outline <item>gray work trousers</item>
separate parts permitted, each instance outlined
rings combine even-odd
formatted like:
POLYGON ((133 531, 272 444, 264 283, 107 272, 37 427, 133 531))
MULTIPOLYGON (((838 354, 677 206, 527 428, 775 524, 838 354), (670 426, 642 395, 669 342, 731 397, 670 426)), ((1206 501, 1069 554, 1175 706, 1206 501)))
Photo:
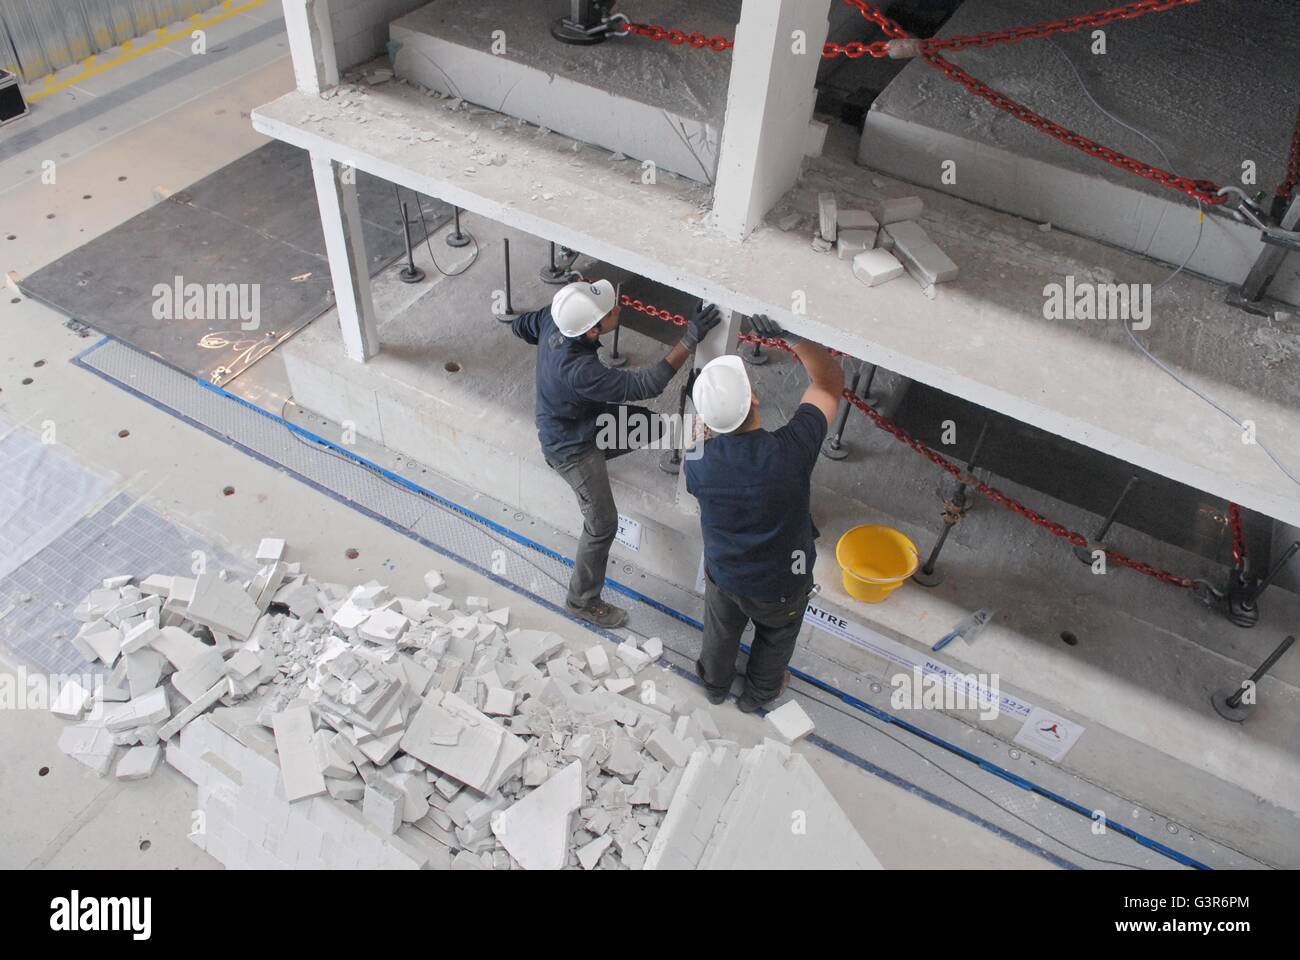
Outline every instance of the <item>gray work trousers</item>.
MULTIPOLYGON (((547 458, 547 464, 564 479, 575 493, 583 519, 583 528, 568 589, 567 602, 575 608, 584 608, 600 597, 604 584, 610 550, 618 530, 618 513, 608 476, 607 461, 629 452, 632 447, 616 447, 604 450, 594 446, 574 459, 560 464, 547 458)), ((628 417, 654 417, 653 413, 642 407, 627 405, 628 417)))
POLYGON ((706 572, 705 613, 701 654, 697 665, 700 678, 712 693, 727 693, 734 679, 742 632, 751 620, 754 624, 754 634, 746 670, 744 692, 751 700, 761 704, 780 696, 783 679, 794 651, 813 584, 812 576, 789 596, 773 600, 759 600, 735 595, 718 586, 706 572))

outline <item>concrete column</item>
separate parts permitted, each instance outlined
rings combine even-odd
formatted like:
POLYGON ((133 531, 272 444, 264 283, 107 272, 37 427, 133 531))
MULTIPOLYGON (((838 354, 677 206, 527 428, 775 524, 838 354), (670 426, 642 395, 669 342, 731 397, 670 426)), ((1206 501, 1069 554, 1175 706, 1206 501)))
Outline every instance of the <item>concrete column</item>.
POLYGON ((339 77, 328 0, 283 0, 284 15, 297 88, 301 92, 315 94, 338 85, 339 77))
POLYGON ((815 80, 827 34, 830 0, 764 0, 743 4, 736 35, 714 197, 714 225, 728 237, 739 240, 747 236, 796 181, 804 154, 815 98, 815 80))
POLYGON ((345 351, 349 358, 363 362, 380 351, 362 221, 359 209, 353 169, 344 166, 326 156, 312 152, 311 163, 320 215, 345 351))

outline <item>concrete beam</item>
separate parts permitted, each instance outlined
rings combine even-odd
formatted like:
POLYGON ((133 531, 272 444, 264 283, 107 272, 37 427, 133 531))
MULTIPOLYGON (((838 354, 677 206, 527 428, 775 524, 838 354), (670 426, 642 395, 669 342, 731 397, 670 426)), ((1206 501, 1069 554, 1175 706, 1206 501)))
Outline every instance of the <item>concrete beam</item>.
POLYGON ((317 94, 338 84, 339 76, 328 0, 283 0, 284 15, 297 88, 304 93, 317 94))
POLYGON ((311 162, 322 226, 346 353, 352 359, 363 362, 376 354, 380 350, 362 222, 358 204, 354 170, 317 152, 311 152, 311 162))
MULTIPOLYGON (((465 111, 428 110, 428 99, 406 85, 372 87, 364 104, 343 104, 292 92, 252 112, 254 129, 312 151, 329 154, 383 178, 542 238, 546 237, 643 276, 746 314, 766 313, 786 328, 859 358, 1289 523, 1300 524, 1300 492, 1257 446, 1241 442, 1241 430, 1133 349, 1115 340, 1115 326, 1095 321, 1066 322, 1044 318, 1044 285, 1061 282, 1063 268, 1133 281, 1160 282, 1170 271, 1105 245, 1052 231, 928 190, 889 183, 839 158, 819 159, 817 175, 794 196, 809 211, 832 173, 840 189, 868 204, 913 192, 925 199, 926 226, 963 270, 959 282, 939 285, 933 300, 917 284, 901 279, 867 289, 844 261, 812 250, 806 234, 763 229, 739 246, 702 222, 696 186, 662 178, 648 201, 645 187, 607 157, 553 150, 530 129, 500 128, 465 111), (484 167, 474 159, 486 149, 505 153, 509 163, 484 167), (807 291, 806 313, 791 309, 791 289, 807 291), (410 141, 413 129, 435 133, 437 142, 410 141)), ((1253 419, 1260 439, 1286 454, 1285 438, 1300 433, 1295 378, 1283 375, 1297 360, 1286 360, 1269 375, 1250 337, 1261 321, 1228 307, 1214 286, 1185 272, 1168 287, 1180 296, 1177 308, 1164 307, 1147 340, 1161 360, 1181 368, 1226 408, 1253 419), (1199 317, 1197 341, 1185 342, 1186 317, 1199 317), (1212 367, 1206 359, 1206 337, 1213 341, 1212 367)))
POLYGON ((771 0, 765 3, 745 4, 737 27, 714 198, 714 223, 725 236, 739 241, 749 234, 782 196, 795 185, 804 155, 815 98, 815 82, 827 33, 830 0, 771 0))

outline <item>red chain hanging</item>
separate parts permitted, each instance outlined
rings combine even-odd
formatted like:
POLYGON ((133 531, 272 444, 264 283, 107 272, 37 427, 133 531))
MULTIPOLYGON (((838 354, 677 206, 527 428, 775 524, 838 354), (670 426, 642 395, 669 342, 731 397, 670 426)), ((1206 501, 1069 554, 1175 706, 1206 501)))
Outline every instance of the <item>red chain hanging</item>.
MULTIPOLYGON (((1102 26, 1201 2, 1201 0, 1142 0, 1081 15, 1003 30, 943 38, 916 39, 868 0, 844 0, 891 39, 873 42, 825 43, 823 58, 849 57, 919 56, 946 76, 1004 112, 1067 145, 1115 167, 1186 194, 1207 205, 1220 205, 1228 201, 1214 181, 1181 176, 1106 146, 1056 123, 991 87, 941 56, 942 51, 987 47, 1102 26)), ((629 23, 627 32, 654 39, 722 52, 734 48, 734 40, 654 25, 629 23)), ((1288 177, 1278 192, 1287 195, 1300 181, 1300 116, 1298 120, 1288 177)))

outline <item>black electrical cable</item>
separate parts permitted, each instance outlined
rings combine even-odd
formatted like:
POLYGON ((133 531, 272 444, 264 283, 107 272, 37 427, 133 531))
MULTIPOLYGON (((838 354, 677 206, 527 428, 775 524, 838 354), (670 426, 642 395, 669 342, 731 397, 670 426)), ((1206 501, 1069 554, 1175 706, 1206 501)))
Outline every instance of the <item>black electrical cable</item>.
MULTIPOLYGON (((416 191, 412 190, 416 200, 416 206, 425 235, 424 240, 434 267, 442 276, 450 278, 460 276, 469 270, 477 260, 480 250, 477 239, 467 231, 461 230, 465 235, 469 237, 474 246, 473 253, 468 262, 460 270, 453 272, 448 272, 441 267, 434 255, 430 240, 430 231, 424 213, 420 195, 416 191)), ((399 210, 402 206, 401 191, 400 185, 394 184, 399 210)))

